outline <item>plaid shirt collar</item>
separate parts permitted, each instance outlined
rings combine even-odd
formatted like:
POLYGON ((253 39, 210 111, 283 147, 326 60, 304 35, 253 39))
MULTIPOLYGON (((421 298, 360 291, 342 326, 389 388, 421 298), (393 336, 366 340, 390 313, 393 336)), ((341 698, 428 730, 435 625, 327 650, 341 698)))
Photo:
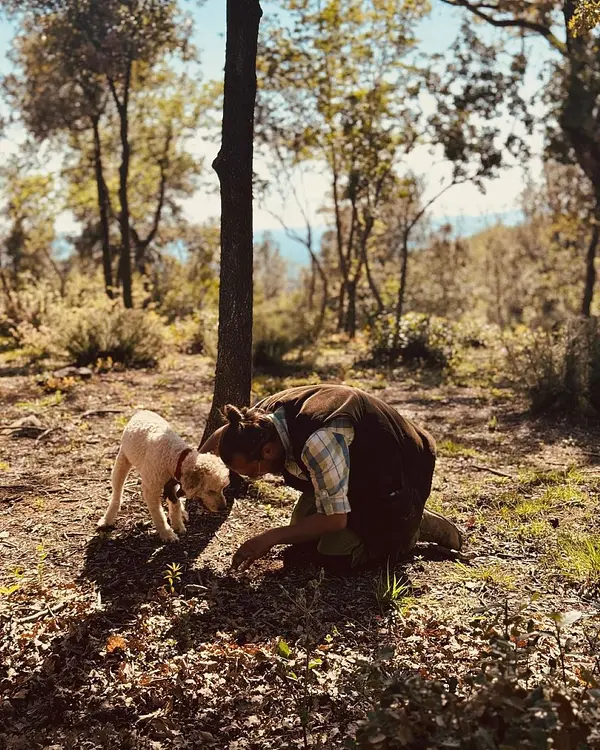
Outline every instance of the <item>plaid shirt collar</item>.
POLYGON ((299 467, 294 456, 286 420, 283 407, 281 407, 274 412, 266 415, 274 424, 285 451, 286 456, 285 461, 285 469, 296 477, 306 478, 306 476, 299 467))

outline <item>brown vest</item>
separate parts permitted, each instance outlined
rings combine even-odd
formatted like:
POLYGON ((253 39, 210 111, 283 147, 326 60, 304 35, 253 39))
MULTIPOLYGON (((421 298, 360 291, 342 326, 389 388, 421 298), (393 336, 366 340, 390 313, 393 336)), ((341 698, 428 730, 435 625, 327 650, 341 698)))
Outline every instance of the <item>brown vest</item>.
MULTIPOLYGON (((298 465, 309 476, 301 458, 302 450, 308 437, 331 420, 340 417, 348 418, 354 426, 354 438, 350 448, 350 471, 348 499, 352 510, 347 524, 361 536, 371 536, 375 526, 387 522, 378 513, 390 504, 389 496, 403 498, 416 495, 415 503, 424 503, 430 492, 435 459, 435 441, 427 431, 418 427, 380 399, 358 389, 340 385, 318 385, 292 388, 261 400, 256 406, 271 414, 283 406, 294 457, 298 465), (408 488, 416 493, 397 493, 408 488)), ((312 490, 312 484, 284 472, 284 478, 289 485, 301 491, 312 490)))

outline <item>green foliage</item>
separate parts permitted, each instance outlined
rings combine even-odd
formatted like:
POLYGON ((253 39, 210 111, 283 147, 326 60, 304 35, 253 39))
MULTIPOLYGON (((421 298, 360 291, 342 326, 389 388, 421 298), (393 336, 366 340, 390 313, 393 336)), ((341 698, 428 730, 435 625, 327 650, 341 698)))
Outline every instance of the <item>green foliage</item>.
POLYGON ((595 27, 600 23, 600 3, 596 0, 579 0, 575 13, 569 22, 569 28, 575 37, 589 31, 595 27))
POLYGON ((182 574, 181 564, 177 563, 169 563, 163 573, 163 577, 168 587, 169 592, 173 595, 176 591, 175 586, 181 582, 182 574))
POLYGON ((110 358, 115 362, 128 367, 147 367, 156 365, 163 352, 164 341, 161 326, 155 314, 141 310, 128 310, 116 304, 109 306, 97 306, 82 310, 71 316, 62 337, 64 348, 78 365, 96 364, 97 360, 110 358))
POLYGON ((388 313, 377 317, 369 330, 369 344, 371 356, 375 363, 386 363, 391 364, 399 361, 419 363, 429 367, 441 369, 449 366, 457 352, 457 348, 453 326, 448 320, 417 313, 407 313, 400 322, 398 335, 396 338, 395 317, 388 313))
POLYGON ((563 537, 559 538, 559 559, 561 568, 564 574, 577 581, 596 586, 600 585, 600 536, 563 537))
POLYGON ((414 600, 410 595, 411 588, 410 585, 397 576, 395 571, 390 569, 389 559, 385 571, 381 570, 376 581, 375 588, 376 598, 381 612, 384 613, 386 609, 392 608, 401 611, 410 607, 414 600))
POLYGON ((258 367, 270 367, 281 363, 286 355, 294 349, 306 342, 310 329, 310 324, 302 309, 299 309, 299 298, 297 294, 287 295, 283 294, 275 298, 258 302, 254 309, 253 334, 253 352, 254 364, 258 367))
POLYGON ((570 412, 600 413, 600 329, 597 318, 570 320, 557 331, 519 329, 505 339, 514 380, 529 391, 533 411, 541 411, 553 408, 563 409, 570 412))

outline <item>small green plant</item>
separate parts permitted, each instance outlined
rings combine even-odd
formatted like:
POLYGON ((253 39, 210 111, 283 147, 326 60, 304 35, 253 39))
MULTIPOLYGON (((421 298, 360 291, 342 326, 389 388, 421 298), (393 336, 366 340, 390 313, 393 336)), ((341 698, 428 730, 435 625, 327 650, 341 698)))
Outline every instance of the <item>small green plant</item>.
POLYGON ((180 564, 176 563, 169 563, 163 574, 163 577, 167 584, 169 593, 173 595, 176 593, 175 585, 181 581, 182 575, 182 569, 180 564))
POLYGON ((0 595, 4 596, 8 596, 16 591, 20 588, 20 582, 18 582, 23 576, 23 572, 17 567, 12 574, 17 581, 17 582, 10 584, 6 586, 0 586, 0 595))
POLYGON ((390 571, 390 562, 388 558, 386 570, 380 572, 376 582, 375 592, 377 601, 383 615, 385 610, 391 608, 403 612, 407 610, 414 602, 414 598, 409 596, 410 590, 410 585, 398 578, 395 571, 390 571))
POLYGON ((451 457, 478 457, 479 455, 478 451, 448 439, 441 441, 438 445, 438 451, 440 455, 451 457))
POLYGON ((300 589, 296 596, 292 597, 286 592, 290 602, 301 618, 303 633, 298 642, 302 649, 292 649, 284 639, 279 639, 276 648, 277 654, 283 661, 286 678, 292 682, 297 688, 296 707, 302 730, 304 749, 309 747, 309 736, 311 697, 310 685, 312 673, 322 665, 322 659, 317 656, 311 656, 314 649, 313 632, 313 623, 320 599, 320 587, 324 577, 324 572, 321 568, 319 576, 313 580, 304 588, 300 589), (302 670, 294 671, 296 663, 302 666, 302 670))

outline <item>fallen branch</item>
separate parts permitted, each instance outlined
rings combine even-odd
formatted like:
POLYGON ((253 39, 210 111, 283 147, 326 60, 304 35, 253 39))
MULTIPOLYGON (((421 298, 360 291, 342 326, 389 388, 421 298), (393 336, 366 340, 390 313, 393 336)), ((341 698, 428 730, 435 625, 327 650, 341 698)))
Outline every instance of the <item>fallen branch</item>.
POLYGON ((61 610, 65 607, 68 602, 64 601, 58 603, 52 608, 48 605, 43 609, 33 614, 17 620, 18 624, 35 621, 43 617, 48 614, 53 617, 55 617, 55 613, 61 610))
POLYGON ((35 441, 35 445, 36 445, 45 437, 49 434, 59 428, 55 427, 50 427, 44 431, 37 437, 35 441))
POLYGON ((505 478, 515 479, 515 476, 511 474, 497 470, 491 467, 477 464, 471 464, 471 466, 477 470, 481 471, 485 471, 505 478))
POLYGON ((122 409, 113 409, 107 408, 109 409, 99 409, 89 410, 79 415, 81 419, 85 418, 89 416, 108 414, 119 414, 125 411, 122 409))

